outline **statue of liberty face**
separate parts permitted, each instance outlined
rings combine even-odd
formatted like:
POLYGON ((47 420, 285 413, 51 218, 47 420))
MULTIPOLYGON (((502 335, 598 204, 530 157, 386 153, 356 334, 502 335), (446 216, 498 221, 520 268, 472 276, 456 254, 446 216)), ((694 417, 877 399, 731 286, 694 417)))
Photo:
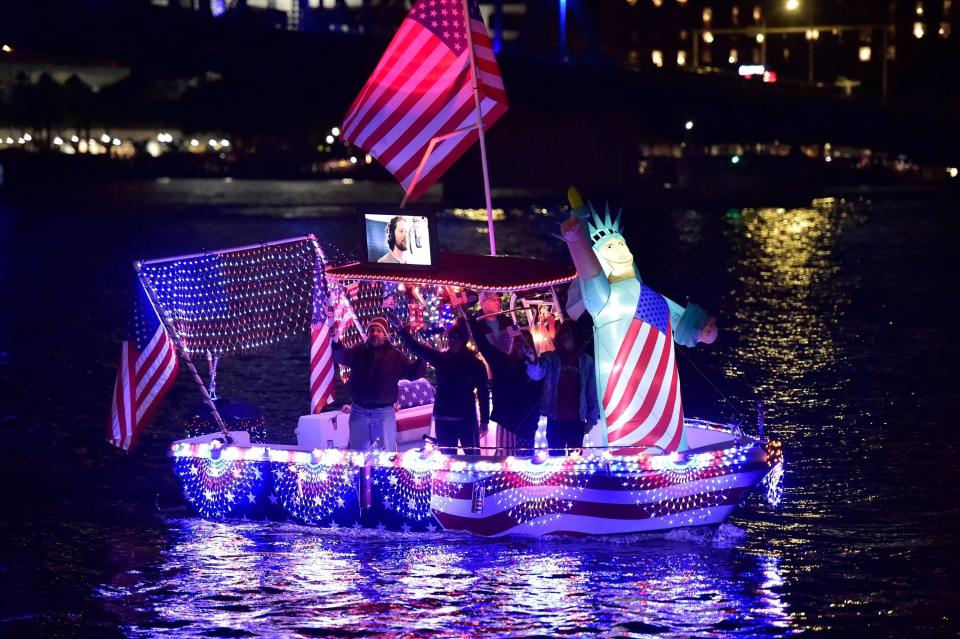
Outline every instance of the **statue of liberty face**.
POLYGON ((597 253, 600 258, 610 264, 614 271, 620 270, 626 266, 632 267, 634 260, 633 256, 623 239, 615 236, 608 240, 597 249, 597 253))

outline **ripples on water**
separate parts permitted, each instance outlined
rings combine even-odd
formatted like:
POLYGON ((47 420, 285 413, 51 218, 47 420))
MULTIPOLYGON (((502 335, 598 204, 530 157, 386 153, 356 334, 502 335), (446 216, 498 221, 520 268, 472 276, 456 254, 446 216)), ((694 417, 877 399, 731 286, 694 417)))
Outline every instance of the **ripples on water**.
MULTIPOLYGON (((657 211, 627 206, 627 234, 645 280, 680 302, 689 296, 719 315, 720 341, 679 359, 687 415, 721 419, 739 415, 754 429, 756 399, 763 399, 768 433, 783 440, 788 463, 785 505, 777 512, 752 495, 733 521, 715 531, 677 531, 666 535, 594 540, 544 539, 485 540, 459 535, 412 536, 320 531, 288 525, 218 524, 185 516, 164 450, 181 433, 180 419, 198 399, 184 374, 139 449, 125 457, 101 444, 133 259, 173 255, 313 232, 342 247, 356 236, 348 216, 357 198, 385 206, 400 200, 393 188, 367 184, 177 181, 122 185, 36 201, 0 204, 0 291, 8 302, 0 307, 0 378, 4 386, 3 424, 9 443, 3 469, 11 500, 0 526, 2 542, 0 635, 93 636, 550 636, 565 635, 752 637, 817 632, 867 637, 957 635, 957 431, 952 422, 958 349, 953 301, 960 292, 952 260, 960 235, 952 219, 959 207, 917 198, 888 202, 817 200, 807 208, 657 211)), ((292 441, 292 426, 306 405, 306 350, 292 342, 268 353, 221 362, 218 391, 262 407, 275 440, 292 441)), ((496 235, 501 252, 565 259, 542 201, 509 207, 496 235)), ((440 236, 460 250, 486 251, 485 224, 445 216, 440 236)))

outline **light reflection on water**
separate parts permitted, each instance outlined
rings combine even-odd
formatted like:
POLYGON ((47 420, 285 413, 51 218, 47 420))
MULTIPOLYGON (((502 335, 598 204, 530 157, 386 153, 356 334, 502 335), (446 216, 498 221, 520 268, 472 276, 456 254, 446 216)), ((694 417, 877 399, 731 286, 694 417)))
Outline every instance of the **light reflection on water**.
POLYGON ((836 239, 844 219, 844 210, 831 207, 794 209, 747 209, 727 213, 728 235, 733 250, 732 269, 740 283, 733 326, 740 340, 724 371, 731 378, 748 376, 757 396, 771 401, 807 404, 818 401, 821 389, 809 382, 812 376, 834 367, 844 358, 832 336, 833 325, 843 314, 849 300, 836 281, 838 266, 834 254, 836 239))
POLYGON ((289 525, 225 524, 189 519, 168 521, 177 541, 163 551, 158 566, 101 588, 100 596, 115 602, 136 599, 138 613, 120 621, 130 636, 205 636, 247 632, 260 636, 398 635, 442 637, 600 634, 616 628, 621 636, 645 636, 652 632, 669 636, 786 636, 798 630, 782 597, 784 583, 777 557, 739 557, 725 538, 740 539, 744 533, 728 525, 713 533, 689 533, 608 540, 545 539, 486 540, 460 535, 402 535, 350 530, 330 533, 289 525))

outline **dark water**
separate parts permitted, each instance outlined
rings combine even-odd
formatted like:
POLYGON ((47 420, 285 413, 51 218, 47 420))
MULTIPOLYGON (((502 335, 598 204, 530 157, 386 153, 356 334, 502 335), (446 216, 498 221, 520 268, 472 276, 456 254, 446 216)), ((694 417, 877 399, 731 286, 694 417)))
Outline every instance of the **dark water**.
MULTIPOLYGON (((742 637, 817 634, 852 637, 955 636, 960 632, 958 526, 957 315, 958 204, 927 198, 821 200, 804 209, 660 210, 628 207, 627 235, 647 282, 680 302, 689 296, 717 314, 722 333, 717 343, 680 359, 687 415, 725 420, 735 411, 753 421, 755 400, 765 400, 767 432, 782 439, 788 463, 786 503, 774 511, 756 495, 721 529, 613 539, 480 539, 459 535, 418 536, 330 533, 288 525, 218 524, 192 518, 183 511, 164 450, 198 396, 184 374, 138 449, 125 456, 102 443, 128 301, 131 261, 317 232, 327 242, 342 244, 356 236, 348 215, 352 201, 398 202, 396 189, 369 185, 176 181, 67 190, 52 184, 29 197, 0 202, 0 386, 2 393, 4 497, 0 518, 0 636, 303 636, 509 636, 742 637)), ((275 440, 293 441, 292 426, 307 404, 305 344, 290 343, 272 352, 222 362, 217 385, 223 396, 261 406, 275 440)), ((564 257, 541 207, 555 208, 558 198, 509 209, 496 237, 502 252, 564 257)), ((440 238, 462 250, 485 251, 485 225, 446 216, 440 238)))

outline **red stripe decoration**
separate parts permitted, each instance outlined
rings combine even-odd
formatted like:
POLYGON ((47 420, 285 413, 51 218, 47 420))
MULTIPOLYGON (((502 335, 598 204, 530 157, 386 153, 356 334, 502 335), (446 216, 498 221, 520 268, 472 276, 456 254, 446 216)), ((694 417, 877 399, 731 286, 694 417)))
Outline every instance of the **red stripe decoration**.
POLYGON ((134 338, 122 342, 120 359, 111 408, 111 417, 106 439, 117 447, 128 450, 135 444, 144 427, 152 418, 158 406, 175 381, 178 370, 177 354, 173 343, 153 306, 146 297, 143 283, 139 282, 139 297, 134 320, 134 338))
POLYGON ((500 71, 493 53, 491 41, 474 0, 469 3, 469 21, 464 17, 462 0, 420 0, 415 4, 388 47, 374 71, 346 114, 342 128, 344 140, 365 150, 391 172, 414 200, 428 188, 478 139, 476 105, 473 92, 467 29, 469 25, 477 69, 477 85, 484 129, 488 129, 507 111, 507 99, 500 71))
POLYGON ((311 357, 310 366, 310 381, 311 413, 315 414, 323 412, 326 406, 334 400, 335 383, 334 378, 334 364, 332 356, 331 329, 324 323, 315 323, 311 325, 310 346, 311 357))
POLYGON ((617 354, 603 396, 603 407, 610 445, 621 447, 613 452, 621 455, 642 452, 654 453, 677 450, 683 439, 683 411, 671 328, 668 322, 665 332, 636 317, 631 323, 626 336, 617 354))

